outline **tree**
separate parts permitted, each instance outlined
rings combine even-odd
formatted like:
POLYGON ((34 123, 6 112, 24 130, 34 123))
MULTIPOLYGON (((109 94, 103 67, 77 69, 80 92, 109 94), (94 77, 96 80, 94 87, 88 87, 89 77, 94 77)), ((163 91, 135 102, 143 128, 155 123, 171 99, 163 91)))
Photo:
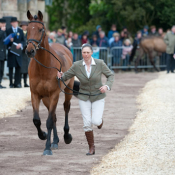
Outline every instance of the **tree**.
POLYGON ((69 30, 77 31, 76 30, 76 29, 86 23, 91 17, 90 13, 89 12, 89 8, 90 0, 83 1, 81 0, 63 0, 65 1, 59 0, 54 0, 52 4, 52 6, 47 6, 47 11, 49 15, 50 20, 49 27, 52 30, 56 30, 62 26, 67 26, 69 30))

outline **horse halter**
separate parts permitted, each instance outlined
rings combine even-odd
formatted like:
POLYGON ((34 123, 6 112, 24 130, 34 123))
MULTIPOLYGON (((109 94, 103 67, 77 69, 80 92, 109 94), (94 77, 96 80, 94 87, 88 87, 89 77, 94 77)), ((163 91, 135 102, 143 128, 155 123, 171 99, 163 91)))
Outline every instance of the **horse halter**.
POLYGON ((27 46, 29 43, 32 43, 36 50, 38 50, 40 48, 40 45, 42 41, 42 39, 44 34, 44 32, 46 36, 45 29, 44 29, 44 23, 40 22, 40 21, 31 21, 29 23, 39 23, 43 25, 43 28, 42 28, 42 34, 40 40, 39 41, 34 39, 29 39, 27 40, 27 46), (38 45, 35 44, 34 42, 36 42, 38 45), (35 41, 33 42, 33 41, 35 41))

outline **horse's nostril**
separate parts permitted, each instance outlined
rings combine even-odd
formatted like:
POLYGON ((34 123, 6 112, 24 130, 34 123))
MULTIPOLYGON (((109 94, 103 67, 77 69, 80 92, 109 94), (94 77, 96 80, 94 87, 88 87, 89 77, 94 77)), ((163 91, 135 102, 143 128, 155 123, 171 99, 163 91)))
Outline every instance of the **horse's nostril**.
POLYGON ((32 48, 30 52, 33 53, 34 53, 34 50, 32 48))

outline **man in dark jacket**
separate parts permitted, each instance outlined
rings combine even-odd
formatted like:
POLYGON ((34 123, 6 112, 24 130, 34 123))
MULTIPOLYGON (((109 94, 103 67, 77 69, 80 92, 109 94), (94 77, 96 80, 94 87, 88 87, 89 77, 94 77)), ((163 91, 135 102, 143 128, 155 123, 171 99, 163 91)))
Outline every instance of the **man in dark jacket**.
POLYGON ((6 31, 5 33, 6 27, 6 23, 5 19, 1 18, 0 21, 0 89, 5 88, 5 87, 1 85, 2 80, 3 76, 4 68, 4 62, 6 58, 6 48, 3 42, 3 40, 4 40, 6 36, 6 31))
POLYGON ((15 37, 13 38, 11 38, 11 42, 7 45, 8 51, 8 60, 7 64, 9 68, 10 87, 11 88, 15 87, 16 88, 21 88, 21 69, 22 59, 21 55, 19 56, 18 56, 13 53, 9 51, 11 51, 11 47, 13 43, 13 42, 17 43, 16 49, 21 49, 22 51, 24 44, 24 35, 22 29, 21 30, 18 26, 18 22, 16 17, 12 17, 11 20, 11 25, 13 26, 6 31, 7 36, 13 33, 15 33, 15 37), (15 66, 15 81, 13 84, 13 69, 15 66))

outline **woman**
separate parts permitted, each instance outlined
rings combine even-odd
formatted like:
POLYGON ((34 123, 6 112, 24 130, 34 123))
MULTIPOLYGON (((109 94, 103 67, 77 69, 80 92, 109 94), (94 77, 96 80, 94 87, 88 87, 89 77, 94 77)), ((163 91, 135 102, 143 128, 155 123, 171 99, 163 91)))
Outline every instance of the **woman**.
POLYGON ((74 76, 76 76, 80 81, 80 91, 81 93, 92 94, 96 94, 100 93, 100 95, 96 96, 88 96, 79 94, 78 96, 79 100, 79 104, 83 119, 84 125, 84 129, 86 137, 89 147, 89 152, 85 155, 91 155, 95 154, 94 138, 93 133, 92 124, 96 125, 99 129, 101 129, 103 124, 102 116, 103 114, 105 101, 104 99, 106 95, 105 94, 106 91, 111 89, 112 84, 113 82, 114 76, 113 74, 104 62, 104 61, 99 59, 95 59, 91 57, 93 53, 92 46, 89 44, 86 44, 82 45, 82 54, 83 60, 78 61, 74 63, 72 67, 66 72, 58 72, 58 78, 62 78, 65 82, 66 81, 74 76), (102 74, 104 74, 107 78, 106 85, 102 85, 101 78, 102 74))

